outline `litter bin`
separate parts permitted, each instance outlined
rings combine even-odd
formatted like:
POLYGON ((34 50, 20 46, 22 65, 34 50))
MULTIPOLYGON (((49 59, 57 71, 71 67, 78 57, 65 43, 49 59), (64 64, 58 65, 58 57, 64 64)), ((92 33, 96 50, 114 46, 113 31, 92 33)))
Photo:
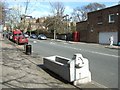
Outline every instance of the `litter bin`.
POLYGON ((33 45, 28 45, 27 43, 25 50, 26 50, 26 54, 29 55, 31 54, 32 46, 33 45))

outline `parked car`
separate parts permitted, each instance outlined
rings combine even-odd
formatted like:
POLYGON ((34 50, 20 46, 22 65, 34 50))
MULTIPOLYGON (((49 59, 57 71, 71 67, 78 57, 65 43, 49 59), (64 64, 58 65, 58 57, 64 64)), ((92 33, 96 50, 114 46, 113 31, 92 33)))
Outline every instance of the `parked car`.
POLYGON ((24 33, 24 36, 27 38, 29 38, 29 35, 24 33))
POLYGON ((40 34, 39 36, 38 34, 38 39, 42 40, 46 40, 47 38, 44 34, 40 34))
POLYGON ((6 38, 10 39, 9 38, 10 32, 7 32, 3 35, 7 37, 6 38))
POLYGON ((35 34, 31 34, 30 38, 37 39, 37 36, 35 34))
POLYGON ((13 33, 11 33, 13 32, 9 33, 9 38, 8 36, 9 40, 13 40, 13 33))
POLYGON ((28 39, 26 38, 25 37, 21 31, 19 30, 14 30, 13 33, 13 41, 18 44, 28 44, 28 39))

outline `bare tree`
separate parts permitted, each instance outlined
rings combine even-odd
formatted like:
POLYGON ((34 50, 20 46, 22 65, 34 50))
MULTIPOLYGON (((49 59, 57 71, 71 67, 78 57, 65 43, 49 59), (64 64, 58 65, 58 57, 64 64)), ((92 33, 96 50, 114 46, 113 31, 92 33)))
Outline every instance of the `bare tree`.
POLYGON ((72 14, 74 21, 78 21, 76 22, 81 21, 85 21, 87 18, 87 13, 84 8, 85 7, 80 7, 82 8, 77 7, 76 10, 75 8, 72 14))
POLYGON ((105 5, 104 4, 96 3, 92 3, 88 4, 88 5, 84 7, 86 12, 90 12, 94 11, 105 8, 105 5))
POLYGON ((56 37, 56 33, 61 30, 62 24, 63 26, 62 19, 65 8, 63 4, 64 3, 58 2, 54 2, 56 3, 50 3, 51 7, 51 10, 53 14, 53 18, 52 22, 55 24, 53 24, 54 26, 54 40, 56 37))
POLYGON ((118 5, 120 5, 120 1, 118 1, 118 5))
POLYGON ((19 23, 20 23, 20 19, 21 15, 20 11, 20 7, 19 6, 17 7, 9 8, 9 9, 6 15, 6 20, 10 25, 12 28, 10 29, 17 28, 19 23))
POLYGON ((44 22, 45 27, 48 28, 49 26, 49 31, 47 32, 52 32, 54 30, 54 26, 55 22, 54 21, 54 17, 50 17, 50 16, 46 18, 44 22))
POLYGON ((5 27, 6 26, 7 26, 7 30, 11 30, 11 27, 14 25, 12 24, 16 24, 16 27, 18 22, 19 22, 19 15, 20 17, 18 10, 15 8, 8 8, 8 3, 6 2, 0 2, 0 6, 2 7, 2 14, 1 12, 2 17, 2 21, 5 27))
POLYGON ((5 2, 1 1, 0 2, 0 16, 1 24, 4 24, 5 22, 7 10, 6 11, 7 7, 7 4, 5 2))
POLYGON ((94 11, 105 8, 105 5, 103 4, 95 3, 91 3, 85 6, 75 8, 72 14, 72 15, 75 21, 76 19, 78 23, 79 20, 79 22, 82 21, 86 21, 87 19, 87 13, 90 12, 94 11))

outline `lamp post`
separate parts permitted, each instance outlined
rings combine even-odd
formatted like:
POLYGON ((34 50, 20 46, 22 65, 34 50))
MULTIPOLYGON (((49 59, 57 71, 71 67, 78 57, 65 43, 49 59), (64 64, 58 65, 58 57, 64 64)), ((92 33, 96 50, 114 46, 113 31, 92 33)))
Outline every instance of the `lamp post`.
POLYGON ((66 15, 62 17, 65 18, 66 18, 66 30, 68 34, 69 32, 71 24, 70 26, 70 20, 73 18, 68 16, 70 15, 66 14, 66 15))
MULTIPOLYGON (((28 16, 29 18, 29 23, 27 28, 28 29, 26 30, 31 29, 31 22, 30 19, 32 19, 32 16, 24 15, 24 26, 25 24, 25 20, 28 16)), ((30 37, 31 35, 31 30, 30 31, 30 37)), ((25 27, 24 28, 25 30, 25 27)))
POLYGON ((30 35, 31 37, 31 20, 30 22, 31 16, 29 19, 29 23, 30 35))

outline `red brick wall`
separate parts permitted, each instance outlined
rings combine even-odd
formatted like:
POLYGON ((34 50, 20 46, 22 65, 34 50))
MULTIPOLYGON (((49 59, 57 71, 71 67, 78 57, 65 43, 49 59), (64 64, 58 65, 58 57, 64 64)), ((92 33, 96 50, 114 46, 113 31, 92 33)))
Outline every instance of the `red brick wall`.
POLYGON ((82 42, 86 42, 87 40, 87 34, 88 26, 88 22, 86 21, 82 21, 84 22, 78 22, 76 25, 76 29, 79 33, 80 31, 80 41, 82 42))

